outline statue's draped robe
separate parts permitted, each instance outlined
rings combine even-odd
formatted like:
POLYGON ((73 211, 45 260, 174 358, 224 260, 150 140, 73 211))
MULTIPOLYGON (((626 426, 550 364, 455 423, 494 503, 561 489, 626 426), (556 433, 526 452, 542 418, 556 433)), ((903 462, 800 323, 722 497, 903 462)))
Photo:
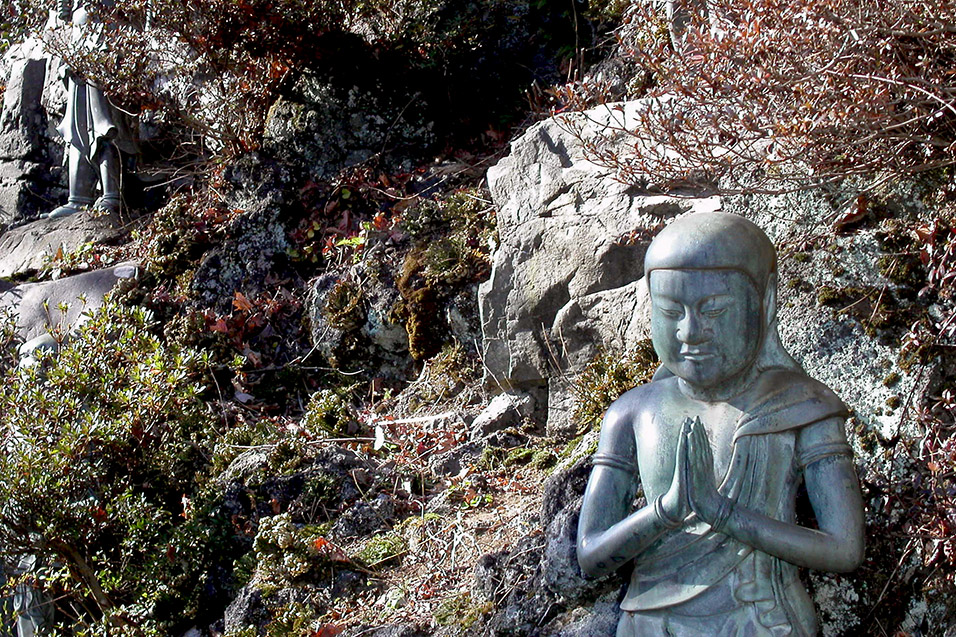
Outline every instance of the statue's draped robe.
MULTIPOLYGON (((79 78, 71 76, 68 85, 68 97, 64 119, 58 129, 68 145, 75 147, 94 164, 98 163, 101 151, 105 144, 111 143, 126 154, 135 155, 137 150, 127 117, 112 105, 100 89, 79 78)), ((99 25, 93 25, 93 29, 79 28, 89 21, 83 0, 77 0, 74 4, 73 21, 73 41, 85 40, 82 45, 94 50, 102 46, 99 25)))
MULTIPOLYGON (((678 532, 665 535, 636 559, 629 588, 621 607, 625 612, 617 635, 624 637, 671 634, 686 635, 811 635, 817 633, 814 609, 798 577, 797 567, 750 547, 726 535, 713 532, 709 525, 692 515, 692 523, 678 532)), ((732 455, 727 472, 717 490, 738 505, 780 521, 795 523, 794 503, 804 467, 827 456, 851 454, 842 431, 810 449, 799 444, 799 430, 833 417, 846 418, 847 408, 833 392, 801 371, 776 369, 764 372, 752 388, 744 393, 745 412, 736 425, 732 455)))

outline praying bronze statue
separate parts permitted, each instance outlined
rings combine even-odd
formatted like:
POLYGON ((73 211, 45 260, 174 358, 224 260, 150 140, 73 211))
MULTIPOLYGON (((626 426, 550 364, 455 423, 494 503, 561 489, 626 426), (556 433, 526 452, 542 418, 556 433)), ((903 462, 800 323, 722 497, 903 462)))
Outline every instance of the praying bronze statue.
POLYGON ((651 335, 661 365, 651 382, 628 391, 612 404, 605 415, 579 522, 577 555, 583 573, 597 577, 633 563, 616 637, 658 636, 813 635, 819 630, 814 607, 798 575, 798 567, 837 572, 853 571, 862 561, 864 518, 858 480, 844 429, 849 410, 829 388, 809 377, 784 349, 777 334, 776 251, 767 236, 753 222, 729 213, 698 213, 679 218, 659 233, 646 252, 645 269, 651 300, 651 335), (819 528, 809 528, 796 523, 795 502, 800 482, 804 482, 819 528), (632 511, 639 479, 647 504, 632 511))
MULTIPOLYGON (((89 208, 114 213, 119 211, 121 203, 121 182, 122 167, 120 150, 135 155, 136 149, 126 116, 114 106, 100 88, 67 70, 68 99, 64 118, 58 129, 66 141, 69 178, 69 197, 67 203, 44 215, 50 218, 65 217, 89 208), (100 196, 94 199, 98 185, 100 196)), ((59 0, 58 13, 60 19, 73 25, 73 41, 94 49, 101 46, 103 24, 95 24, 87 6, 92 0, 59 0)), ((103 4, 108 0, 99 0, 103 4)))

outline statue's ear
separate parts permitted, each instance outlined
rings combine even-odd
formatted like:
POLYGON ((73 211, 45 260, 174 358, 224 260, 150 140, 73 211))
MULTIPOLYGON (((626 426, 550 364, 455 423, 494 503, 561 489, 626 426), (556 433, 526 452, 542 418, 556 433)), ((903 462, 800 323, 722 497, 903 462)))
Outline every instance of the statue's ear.
POLYGON ((774 272, 769 275, 763 301, 763 305, 765 318, 765 326, 773 325, 776 319, 777 307, 777 274, 774 272))

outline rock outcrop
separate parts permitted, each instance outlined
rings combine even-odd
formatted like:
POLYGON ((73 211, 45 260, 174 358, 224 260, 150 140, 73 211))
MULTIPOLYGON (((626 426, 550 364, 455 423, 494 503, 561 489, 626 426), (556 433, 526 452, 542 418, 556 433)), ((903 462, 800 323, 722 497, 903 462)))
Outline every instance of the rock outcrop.
POLYGON ((49 61, 38 41, 31 40, 8 52, 6 61, 9 67, 0 115, 0 225, 6 225, 16 220, 29 219, 51 207, 51 203, 62 191, 59 181, 62 150, 51 136, 52 130, 46 108, 44 93, 51 84, 48 71, 49 61))
POLYGON ((267 288, 270 273, 274 270, 276 260, 282 258, 288 246, 286 231, 281 222, 283 207, 287 202, 284 189, 289 183, 288 173, 273 160, 250 154, 233 165, 227 173, 227 206, 236 213, 226 227, 223 241, 213 249, 206 253, 193 279, 191 286, 194 293, 203 304, 226 311, 231 307, 234 294, 239 291, 252 299, 267 288))
MULTIPOLYGON (((488 181, 498 212, 499 245, 495 253, 491 277, 479 290, 486 382, 504 389, 528 389, 550 384, 549 405, 558 406, 567 403, 566 377, 579 371, 601 348, 628 349, 647 336, 646 291, 642 283, 644 253, 655 229, 671 217, 689 211, 713 210, 720 205, 717 197, 695 198, 659 195, 641 191, 613 179, 613 170, 587 160, 582 140, 612 134, 645 103, 635 102, 621 108, 601 108, 576 117, 581 121, 551 119, 535 125, 512 144, 511 154, 488 171, 488 181)), ((549 431, 557 433, 575 429, 561 408, 549 412, 549 431)))
POLYGON ((110 244, 127 234, 118 214, 103 214, 91 211, 84 211, 73 215, 56 219, 39 219, 11 229, 0 236, 0 277, 6 278, 20 276, 42 270, 58 254, 70 254, 85 246, 110 244))
POLYGON ((357 165, 383 153, 402 156, 396 149, 421 151, 436 142, 432 123, 421 118, 421 109, 412 107, 418 96, 388 95, 381 85, 373 88, 354 85, 347 90, 314 76, 303 76, 289 94, 276 102, 269 113, 265 134, 266 149, 297 158, 313 179, 329 179, 344 167, 357 165))
POLYGON ((10 287, 0 293, 0 309, 8 310, 15 315, 18 335, 25 341, 50 331, 65 335, 82 323, 84 315, 88 315, 103 305, 105 296, 122 282, 134 283, 138 275, 138 265, 131 263, 126 263, 109 268, 84 273, 52 281, 26 283, 10 287))

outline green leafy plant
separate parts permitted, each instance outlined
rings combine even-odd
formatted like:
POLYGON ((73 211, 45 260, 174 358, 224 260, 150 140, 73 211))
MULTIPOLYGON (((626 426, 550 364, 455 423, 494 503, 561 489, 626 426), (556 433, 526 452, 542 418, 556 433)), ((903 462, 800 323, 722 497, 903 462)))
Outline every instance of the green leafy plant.
POLYGON ((346 397, 347 391, 327 389, 321 389, 313 394, 309 402, 302 423, 305 430, 309 435, 316 437, 323 437, 333 435, 346 435, 348 431, 348 424, 357 422, 346 397))
POLYGON ((62 564, 58 577, 38 573, 39 585, 59 591, 60 605, 85 622, 99 622, 119 634, 149 625, 149 608, 162 589, 160 574, 167 560, 167 547, 189 507, 184 495, 194 492, 198 470, 203 466, 202 441, 212 417, 201 399, 203 359, 201 353, 162 343, 146 310, 110 304, 96 312, 58 352, 30 370, 6 372, 0 386, 0 408, 6 451, 0 459, 0 551, 8 564, 31 554, 42 564, 62 564))
POLYGON ((37 0, 8 0, 0 11, 0 53, 4 52, 11 46, 17 43, 27 34, 39 27, 47 16, 47 8, 45 3, 41 3, 37 0))
POLYGON ((634 350, 622 353, 609 350, 602 351, 589 363, 576 378, 572 387, 574 398, 574 407, 571 419, 578 424, 578 434, 582 433, 599 425, 604 414, 611 403, 627 391, 650 380, 657 368, 657 356, 649 339, 640 342, 634 350))

